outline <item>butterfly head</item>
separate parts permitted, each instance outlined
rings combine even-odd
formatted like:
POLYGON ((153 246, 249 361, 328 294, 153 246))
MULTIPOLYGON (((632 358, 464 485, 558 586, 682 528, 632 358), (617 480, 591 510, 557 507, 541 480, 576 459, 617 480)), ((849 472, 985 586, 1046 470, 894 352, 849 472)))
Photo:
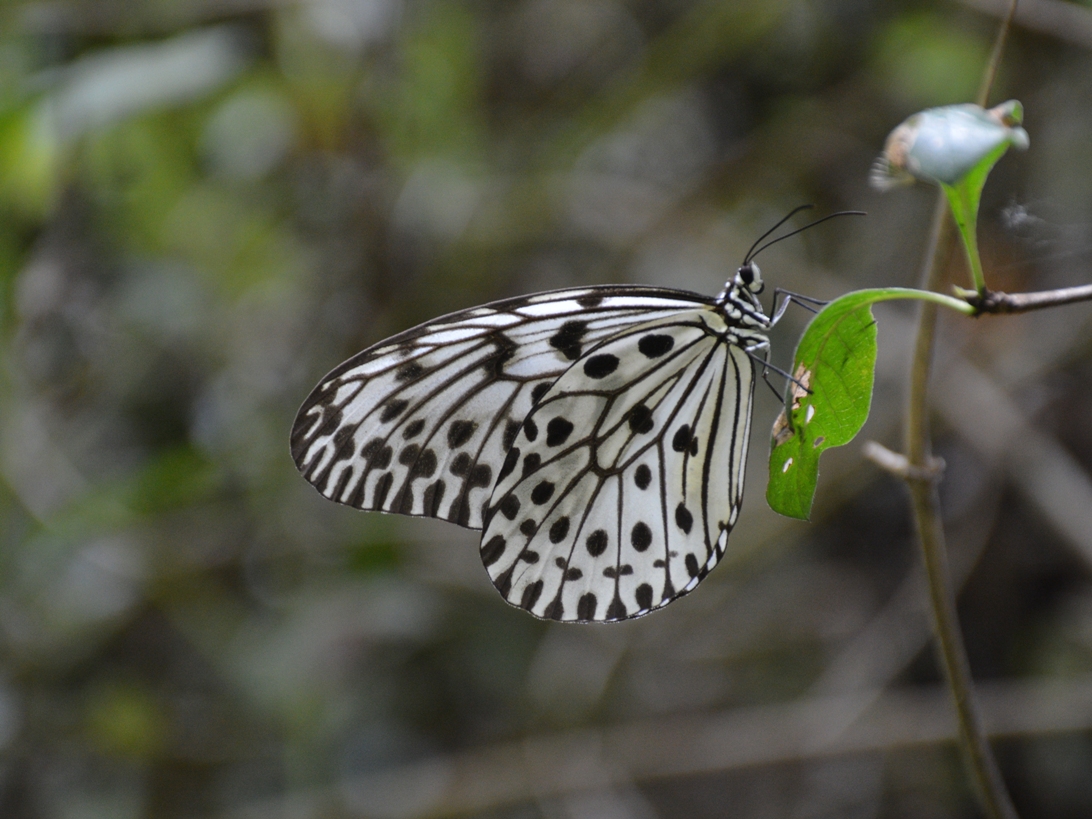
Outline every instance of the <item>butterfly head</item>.
POLYGON ((764 285, 758 265, 752 261, 748 261, 738 268, 733 283, 736 289, 741 290, 745 290, 754 295, 761 294, 764 289, 764 285))
POLYGON ((748 260, 738 268, 733 278, 727 282, 724 289, 717 298, 716 303, 723 307, 731 303, 735 311, 751 318, 756 326, 764 326, 769 322, 757 297, 765 288, 758 265, 752 261, 748 260))

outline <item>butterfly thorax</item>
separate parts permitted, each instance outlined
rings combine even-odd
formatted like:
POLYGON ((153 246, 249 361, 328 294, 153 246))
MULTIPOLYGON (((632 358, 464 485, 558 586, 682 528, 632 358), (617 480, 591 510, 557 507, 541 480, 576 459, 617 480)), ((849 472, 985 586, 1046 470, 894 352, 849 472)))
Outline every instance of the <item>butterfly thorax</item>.
POLYGON ((757 296, 763 291, 764 285, 758 266, 752 262, 747 262, 738 269, 734 277, 726 283, 724 290, 715 298, 715 303, 730 324, 734 326, 762 331, 769 330, 773 322, 766 314, 757 296))

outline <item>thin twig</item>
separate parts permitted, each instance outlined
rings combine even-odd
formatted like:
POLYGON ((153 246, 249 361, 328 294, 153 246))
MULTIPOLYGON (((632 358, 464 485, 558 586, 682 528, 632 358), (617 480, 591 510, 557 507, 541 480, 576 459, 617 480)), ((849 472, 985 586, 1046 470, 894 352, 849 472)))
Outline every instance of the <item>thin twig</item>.
POLYGON ((939 481, 942 477, 945 466, 943 459, 932 457, 930 466, 924 468, 912 465, 905 455, 892 451, 875 441, 867 441, 863 448, 863 455, 886 471, 902 479, 911 479, 921 481, 939 481))
MULTIPOLYGON (((1092 12, 1082 5, 1064 0, 1023 0, 1014 21, 1025 29, 1050 36, 1060 41, 1088 49, 1092 48, 1092 12)), ((1001 17, 1005 15, 1007 3, 1002 0, 960 0, 964 5, 990 15, 1001 17)))
POLYGON ((1003 314, 1023 312, 1092 300, 1092 285, 1081 285, 1072 287, 1026 293, 1009 294, 999 291, 987 291, 981 295, 976 292, 959 290, 957 294, 977 309, 978 314, 1003 314))
POLYGON ((1012 26, 1019 0, 1010 0, 1008 8, 1004 17, 993 46, 988 64, 979 91, 977 102, 980 107, 985 108, 988 103, 990 94, 1000 63, 1008 33, 1012 26))
MULTIPOLYGON (((907 423, 907 481, 921 547, 939 653, 956 711, 961 745, 968 768, 987 815, 994 819, 1016 819, 1016 814, 989 746, 975 701, 971 676, 952 594, 944 535, 935 481, 914 479, 911 475, 914 470, 927 471, 932 461, 928 420, 928 392, 938 307, 928 302, 922 304, 912 366, 907 423)), ((938 290, 941 276, 954 245, 954 235, 947 214, 946 200, 942 191, 938 196, 923 279, 923 289, 938 290)))
MULTIPOLYGON (((923 303, 921 310, 912 366, 907 421, 907 484, 910 491, 915 520, 921 546, 939 652, 957 715, 961 747, 983 807, 991 819, 1016 819, 1016 813, 990 748, 974 696, 972 679, 959 625, 950 581, 946 547, 935 481, 911 478, 912 470, 928 470, 932 460, 928 421, 928 385, 934 348, 937 308, 933 303, 923 303)), ((922 279, 922 289, 938 291, 943 269, 953 246, 953 237, 944 194, 939 192, 922 279)), ((1008 24, 1015 7, 1014 0, 1009 15, 995 45, 979 97, 979 105, 985 106, 1008 24)))

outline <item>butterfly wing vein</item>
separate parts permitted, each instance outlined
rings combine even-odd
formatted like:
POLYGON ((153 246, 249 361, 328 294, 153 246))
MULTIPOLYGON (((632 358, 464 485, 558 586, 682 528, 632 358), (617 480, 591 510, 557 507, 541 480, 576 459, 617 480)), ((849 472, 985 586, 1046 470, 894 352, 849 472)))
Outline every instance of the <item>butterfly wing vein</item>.
POLYGON ((564 373, 531 411, 515 441, 490 500, 482 542, 483 561, 498 590, 510 602, 541 618, 582 621, 611 621, 640 616, 690 591, 720 559, 741 503, 754 371, 751 361, 708 311, 697 311, 687 322, 676 319, 642 324, 603 343, 564 373), (607 376, 592 364, 606 355, 620 362, 607 376), (650 361, 641 348, 657 351, 669 345, 671 350, 650 361))
POLYGON ((520 424, 542 392, 590 347, 637 321, 693 310, 703 297, 662 288, 600 288, 560 291, 507 300, 445 316, 419 326, 363 351, 327 375, 302 405, 292 431, 292 454, 300 471, 325 497, 361 509, 436 517, 471 528, 482 528, 482 509, 520 424))

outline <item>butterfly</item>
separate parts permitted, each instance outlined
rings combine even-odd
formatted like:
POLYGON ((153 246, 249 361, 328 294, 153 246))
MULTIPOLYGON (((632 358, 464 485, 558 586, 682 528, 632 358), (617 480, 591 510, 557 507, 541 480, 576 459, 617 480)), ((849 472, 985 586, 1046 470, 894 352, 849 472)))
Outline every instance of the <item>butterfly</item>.
POLYGON ((692 591, 722 557, 741 506, 757 361, 767 367, 768 333, 789 304, 786 298, 768 317, 758 299, 764 285, 754 256, 791 233, 757 247, 800 207, 760 237, 719 296, 709 297, 678 289, 644 286, 588 286, 504 299, 430 320, 366 349, 334 369, 317 385, 298 412, 291 434, 291 453, 300 472, 324 497, 360 509, 438 518, 483 532, 479 553, 491 580, 506 601, 542 619, 585 622, 617 621, 644 615, 692 591))

